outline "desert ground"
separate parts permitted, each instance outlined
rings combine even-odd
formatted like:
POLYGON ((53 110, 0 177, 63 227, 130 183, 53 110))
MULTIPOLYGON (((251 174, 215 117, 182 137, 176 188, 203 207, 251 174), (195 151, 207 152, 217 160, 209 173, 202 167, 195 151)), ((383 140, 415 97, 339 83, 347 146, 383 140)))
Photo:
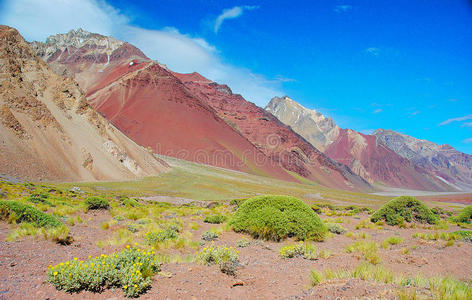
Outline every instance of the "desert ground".
POLYGON ((50 281, 50 268, 75 259, 87 262, 90 258, 113 254, 128 249, 153 252, 159 264, 159 271, 154 275, 148 288, 138 295, 141 299, 334 299, 338 297, 344 299, 467 299, 471 292, 472 270, 472 244, 470 239, 452 233, 471 230, 471 224, 454 222, 450 219, 464 207, 464 203, 424 201, 428 207, 439 210, 440 221, 435 225, 412 222, 399 227, 369 221, 372 213, 392 198, 373 195, 332 190, 302 184, 285 186, 274 180, 171 159, 172 171, 155 178, 129 182, 87 183, 51 183, 41 184, 0 182, 2 197, 29 205, 59 219, 69 230, 64 236, 6 219, 0 222, 0 299, 125 299, 123 287, 103 287, 94 292, 83 290, 67 292, 55 288, 50 281), (280 241, 257 239, 248 234, 231 230, 229 220, 246 198, 271 192, 275 194, 288 194, 297 196, 314 209, 329 229, 325 240, 300 242, 293 238, 281 239, 280 241), (219 265, 205 263, 199 254, 203 249, 225 247, 238 258, 231 272, 223 272, 219 265), (105 209, 90 209, 86 204, 88 197, 97 195, 107 200, 110 206, 105 209), (310 255, 296 254, 291 257, 283 257, 284 250, 309 244, 310 255), (160 239, 151 239, 152 233, 165 231, 173 229, 174 235, 160 239), (39 201, 32 201, 32 194, 48 195, 39 201), (211 216, 222 216, 216 220, 211 220, 211 216), (74 240, 65 242, 65 235, 74 240))

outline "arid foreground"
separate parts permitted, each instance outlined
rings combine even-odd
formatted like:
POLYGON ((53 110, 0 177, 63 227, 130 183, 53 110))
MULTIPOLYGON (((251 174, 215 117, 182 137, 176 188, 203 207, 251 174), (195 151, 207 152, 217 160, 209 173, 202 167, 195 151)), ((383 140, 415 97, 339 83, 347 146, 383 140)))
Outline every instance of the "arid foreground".
POLYGON ((88 203, 89 194, 79 190, 73 191, 30 184, 13 184, 1 182, 3 196, 37 208, 59 219, 71 231, 63 233, 39 228, 26 223, 10 224, 5 220, 0 223, 0 298, 5 299, 124 299, 127 287, 100 287, 96 292, 82 291, 67 293, 57 289, 49 283, 54 276, 51 267, 56 265, 59 272, 75 259, 86 264, 90 257, 102 256, 125 250, 154 254, 161 268, 153 277, 149 287, 137 293, 142 299, 285 299, 343 297, 349 299, 357 297, 392 299, 399 296, 408 300, 416 294, 419 298, 456 299, 467 299, 471 292, 470 282, 472 275, 472 246, 470 238, 450 233, 471 229, 471 224, 446 221, 449 217, 446 210, 437 225, 407 223, 400 227, 387 225, 383 222, 372 223, 370 219, 372 211, 358 207, 335 207, 327 205, 312 206, 330 230, 324 241, 300 243, 291 238, 278 242, 261 240, 232 230, 228 221, 243 200, 219 203, 199 201, 178 206, 170 203, 120 197, 111 192, 104 197, 110 205, 105 209, 92 209, 88 203), (218 247, 235 256, 238 262, 226 268, 207 263, 201 253, 218 247))

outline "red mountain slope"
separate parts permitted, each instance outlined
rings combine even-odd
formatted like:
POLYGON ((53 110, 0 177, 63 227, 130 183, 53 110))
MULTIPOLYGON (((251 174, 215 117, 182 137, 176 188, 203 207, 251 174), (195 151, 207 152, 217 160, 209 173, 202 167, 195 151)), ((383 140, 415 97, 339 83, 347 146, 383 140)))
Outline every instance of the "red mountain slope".
POLYGON ((128 44, 111 38, 93 34, 80 30, 48 38, 46 43, 33 43, 37 53, 59 72, 73 75, 85 91, 87 98, 93 106, 116 126, 140 145, 151 147, 156 152, 197 162, 295 181, 298 175, 331 187, 352 189, 357 188, 368 188, 369 184, 356 175, 347 167, 331 160, 317 150, 270 114, 239 96, 233 95, 227 86, 214 83, 197 73, 187 74, 178 74, 170 72, 165 66, 147 59, 139 50, 128 44), (284 168, 294 173, 289 173, 284 168))
POLYGON ((35 50, 57 71, 73 75, 85 91, 87 98, 92 105, 118 128, 140 145, 152 148, 155 152, 187 160, 283 179, 294 179, 279 166, 270 164, 269 159, 255 160, 265 155, 238 132, 217 116, 215 110, 203 102, 189 91, 166 67, 148 59, 135 46, 106 37, 79 30, 49 38, 46 44, 34 43, 35 50))
POLYGON ((325 151, 326 155, 335 160, 350 166, 353 171, 372 183, 379 182, 394 187, 424 190, 433 190, 438 191, 450 188, 445 184, 427 173, 426 171, 419 167, 412 164, 406 159, 400 156, 383 144, 378 142, 376 137, 371 135, 367 135, 348 129, 341 129, 336 139, 328 145, 325 151))
POLYGON ((332 119, 327 117, 315 110, 308 109, 286 96, 280 98, 275 96, 265 109, 273 114, 312 144, 321 150, 331 158, 350 167, 354 172, 372 184, 378 184, 401 188, 406 188, 422 190, 444 191, 454 189, 451 185, 444 182, 421 166, 399 155, 372 135, 365 135, 350 129, 342 129, 337 126, 332 119))
POLYGON ((233 94, 228 86, 218 84, 207 79, 197 73, 187 74, 174 73, 187 87, 193 93, 217 111, 219 116, 224 119, 261 150, 270 160, 272 164, 280 164, 286 169, 304 177, 315 181, 327 186, 339 188, 353 188, 353 184, 358 187, 365 188, 369 186, 365 181, 353 173, 349 168, 330 159, 281 122, 275 117, 263 109, 244 99, 241 95, 233 94))

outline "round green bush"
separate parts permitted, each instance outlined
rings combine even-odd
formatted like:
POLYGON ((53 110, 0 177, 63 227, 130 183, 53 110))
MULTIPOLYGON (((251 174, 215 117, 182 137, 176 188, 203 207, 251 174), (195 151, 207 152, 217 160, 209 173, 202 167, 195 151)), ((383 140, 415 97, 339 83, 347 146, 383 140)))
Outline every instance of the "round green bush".
POLYGON ((96 196, 92 196, 88 198, 87 199, 85 202, 88 208, 88 209, 92 210, 97 209, 108 209, 109 205, 109 202, 105 199, 101 197, 96 196))
POLYGON ((374 223, 383 219, 389 225, 400 225, 404 222, 409 222, 416 221, 422 223, 437 224, 439 219, 433 212, 420 201, 413 197, 409 196, 401 196, 393 199, 388 202, 371 216, 371 221, 374 223))
POLYGON ((53 216, 42 212, 32 206, 26 205, 16 201, 0 200, 0 219, 7 219, 12 218, 12 214, 14 216, 12 220, 18 223, 26 222, 31 223, 38 227, 53 228, 64 225, 53 216))
POLYGON ((226 219, 226 217, 221 215, 208 215, 210 216, 206 216, 204 220, 205 223, 218 224, 223 223, 226 219))
POLYGON ((464 223, 470 223, 472 220, 472 205, 468 205, 470 206, 465 207, 458 216, 454 218, 454 221, 464 223))
POLYGON ((278 241, 288 237, 295 237, 300 240, 310 239, 319 241, 323 240, 327 232, 327 228, 315 212, 306 204, 297 198, 288 196, 282 196, 266 195, 252 198, 243 202, 231 219, 229 223, 235 232, 245 232, 251 234, 254 238, 259 238, 278 241))

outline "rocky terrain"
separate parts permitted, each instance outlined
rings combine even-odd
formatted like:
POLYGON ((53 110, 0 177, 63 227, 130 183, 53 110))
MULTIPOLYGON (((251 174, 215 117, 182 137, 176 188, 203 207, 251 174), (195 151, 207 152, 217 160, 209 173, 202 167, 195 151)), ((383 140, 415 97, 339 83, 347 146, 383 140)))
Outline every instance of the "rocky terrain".
POLYGON ((356 173, 372 184, 379 184, 393 187, 435 191, 453 191, 458 189, 449 181, 445 181, 438 177, 422 164, 398 154, 375 136, 363 134, 350 129, 340 129, 331 118, 327 118, 317 111, 308 109, 286 96, 281 98, 276 97, 271 100, 266 109, 310 142, 323 150, 326 155, 332 159, 347 165, 356 173))
POLYGON ((441 179, 453 184, 461 189, 468 190, 472 190, 472 155, 466 154, 458 151, 449 145, 438 145, 429 141, 419 139, 390 130, 379 129, 372 133, 378 140, 401 156, 411 161, 417 165, 427 170, 441 179))
POLYGON ((136 144, 111 125, 90 106, 78 85, 73 79, 57 75, 36 54, 15 29, 5 26, 0 26, 0 131, 1 135, 0 154, 0 173, 15 177, 32 180, 106 180, 129 179, 145 176, 155 175, 168 169, 167 163, 154 157, 149 151, 136 144))
POLYGON ((287 96, 277 97, 272 98, 265 108, 269 112, 278 118, 282 122, 289 125, 292 129, 304 137, 304 138, 318 149, 324 152, 327 147, 334 141, 339 134, 340 128, 337 126, 332 118, 328 118, 316 110, 307 109, 292 99, 287 96))
POLYGON ((48 38, 46 43, 32 43, 37 53, 59 73, 72 74, 86 94, 88 101, 111 122, 140 145, 151 147, 155 152, 196 162, 295 181, 301 176, 327 186, 348 189, 369 189, 369 184, 352 172, 349 168, 330 159, 271 115, 238 95, 234 95, 229 87, 212 82, 197 73, 179 74, 171 72, 166 66, 150 60, 136 48, 124 42, 118 42, 112 38, 78 30, 48 38))

